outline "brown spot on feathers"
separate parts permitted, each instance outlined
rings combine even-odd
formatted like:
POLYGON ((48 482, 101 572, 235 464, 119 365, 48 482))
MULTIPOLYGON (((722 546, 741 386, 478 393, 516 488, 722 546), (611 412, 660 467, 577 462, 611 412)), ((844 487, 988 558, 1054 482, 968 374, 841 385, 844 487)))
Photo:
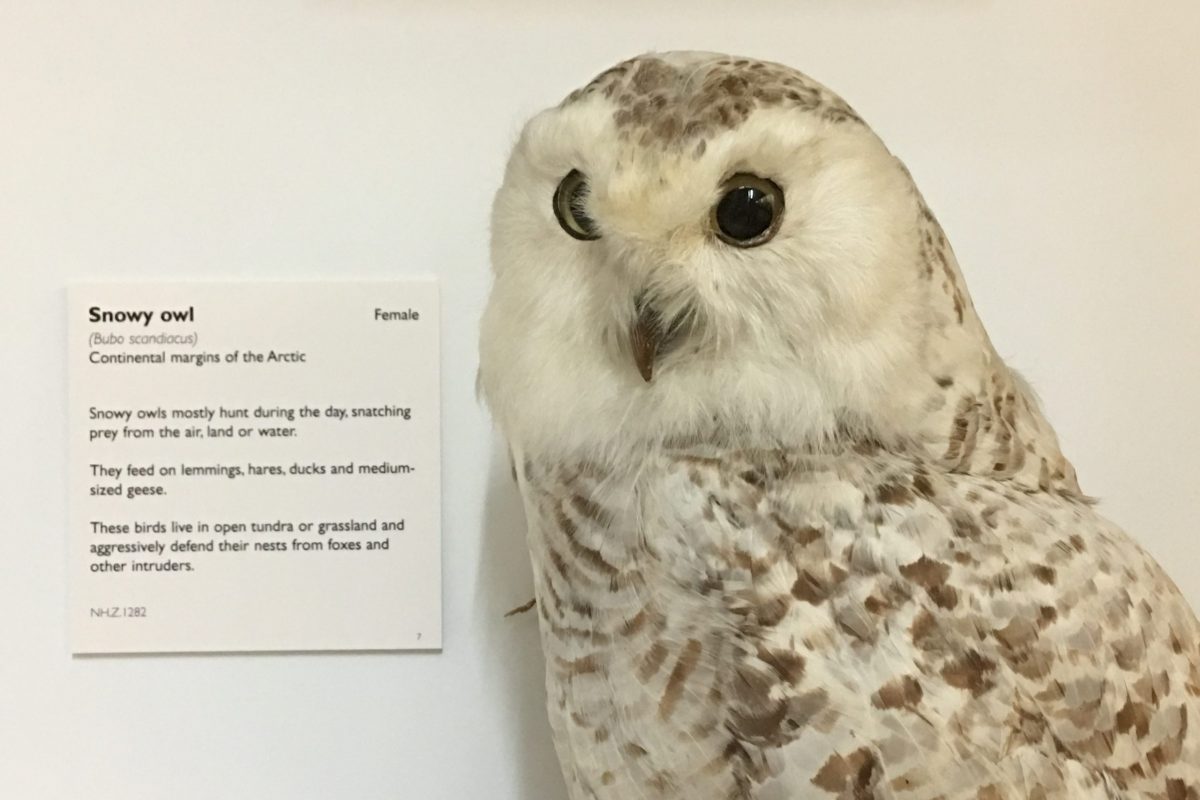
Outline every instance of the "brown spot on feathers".
POLYGON ((874 754, 865 747, 854 751, 847 755, 833 754, 810 781, 817 787, 853 800, 870 800, 874 795, 870 790, 881 776, 882 770, 874 754))
POLYGON ((1200 800, 1200 787, 1193 785, 1189 785, 1182 779, 1173 778, 1167 780, 1166 784, 1167 788, 1167 800, 1200 800))
POLYGON ((919 704, 923 697, 923 691, 918 680, 911 676, 903 676, 892 680, 880 687, 878 691, 872 696, 872 703, 876 708, 885 709, 914 709, 919 704))
POLYGON ((918 474, 913 477, 912 483, 913 488, 919 495, 927 499, 931 499, 935 497, 935 491, 928 477, 923 474, 918 474))
POLYGON ((917 561, 901 566, 900 571, 903 576, 927 589, 945 584, 950 574, 952 568, 948 565, 931 559, 923 555, 917 561))
POLYGON ((954 609, 958 603, 958 590, 946 584, 952 568, 947 564, 923 556, 915 562, 901 566, 900 571, 903 576, 925 589, 927 594, 936 605, 945 609, 954 609))
POLYGON ((764 627, 773 627, 777 625, 785 618, 794 598, 788 595, 780 595, 762 603, 755 608, 755 616, 759 624, 764 627))
POLYGON ((942 639, 939 634, 938 625, 933 615, 926 609, 921 609, 915 617, 910 627, 910 635, 915 646, 926 650, 939 649, 942 645, 942 639))
POLYGON ((1031 569, 1034 576, 1042 583, 1048 585, 1054 585, 1056 578, 1056 570, 1052 567, 1039 564, 1034 564, 1031 569))
POLYGON ((646 608, 642 608, 637 614, 627 620, 622 626, 621 633, 626 636, 632 636, 639 632, 645 625, 650 615, 646 608))
POLYGON ((592 674, 601 671, 600 663, 595 653, 590 655, 569 661, 558 659, 558 665, 565 675, 569 678, 592 674))
POLYGON ((791 591, 792 595, 798 599, 813 605, 819 605, 827 599, 829 590, 828 584, 819 577, 808 570, 801 570, 794 582, 791 591))
POLYGON ((972 695, 977 697, 991 689, 995 684, 991 676, 996 668, 996 663, 975 650, 969 650, 951 661, 941 669, 941 674, 949 685, 969 691, 972 695))
POLYGON ((812 526, 794 526, 785 521, 778 513, 772 515, 772 519, 787 536, 789 540, 794 542, 797 546, 804 547, 824 538, 822 531, 812 526))
POLYGON ((648 755, 648 751, 641 745, 630 741, 621 747, 622 752, 626 757, 637 760, 648 755))
POLYGON ((893 505, 907 505, 913 503, 913 493, 908 487, 898 483, 887 483, 876 488, 876 501, 882 504, 893 505))
POLYGON ((588 519, 596 523, 602 527, 608 527, 611 523, 611 515, 605 510, 590 498, 577 494, 572 497, 571 502, 572 508, 583 517, 588 519))
POLYGON ((586 546, 579 542, 577 538, 577 527, 560 508, 557 514, 558 523, 573 553, 585 564, 606 576, 614 576, 619 572, 614 566, 607 562, 601 553, 597 550, 586 546))
POLYGON ((786 739, 782 735, 781 726, 788 712, 788 703, 783 699, 771 699, 771 691, 777 682, 773 677, 749 665, 743 665, 737 669, 734 677, 730 684, 730 697, 731 701, 729 727, 740 739, 757 744, 780 744, 786 739))
POLYGON ((641 657, 637 672, 639 680, 643 683, 648 682, 656 675, 669 654, 667 647, 661 642, 654 642, 650 649, 641 657))
POLYGON ((779 678, 791 685, 797 685, 803 677, 806 663, 804 657, 799 653, 788 650, 771 650, 761 646, 757 652, 758 658, 772 668, 779 678))
POLYGON ((1003 647, 1012 651, 1023 650, 1035 641, 1038 635, 1038 628, 1036 624, 1022 618, 1015 617, 1007 625, 994 631, 993 634, 1003 647))
POLYGON ((673 712, 678 701, 682 694, 688 678, 698 663, 702 650, 702 644, 693 638, 687 642, 675 663, 659 703, 659 714, 661 718, 668 719, 673 712))
POLYGON ((1115 722, 1116 730, 1121 733, 1134 732, 1139 740, 1149 734, 1151 720, 1153 716, 1153 709, 1145 704, 1135 702, 1130 698, 1116 715, 1115 722))

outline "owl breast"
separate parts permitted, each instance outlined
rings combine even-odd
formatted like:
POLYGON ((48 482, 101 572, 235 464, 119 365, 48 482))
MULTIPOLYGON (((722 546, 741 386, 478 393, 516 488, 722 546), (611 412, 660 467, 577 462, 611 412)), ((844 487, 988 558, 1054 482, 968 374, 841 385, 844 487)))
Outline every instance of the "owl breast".
POLYGON ((1039 786, 1047 797, 1141 797, 1136 791, 1196 790, 1200 746, 1187 721, 1200 712, 1200 636, 1192 613, 1152 559, 1083 503, 1018 492, 994 481, 942 474, 919 460, 863 448, 831 455, 693 450, 660 453, 625 475, 586 464, 525 465, 522 474, 547 670, 548 704, 557 747, 574 798, 1031 797, 1039 786))

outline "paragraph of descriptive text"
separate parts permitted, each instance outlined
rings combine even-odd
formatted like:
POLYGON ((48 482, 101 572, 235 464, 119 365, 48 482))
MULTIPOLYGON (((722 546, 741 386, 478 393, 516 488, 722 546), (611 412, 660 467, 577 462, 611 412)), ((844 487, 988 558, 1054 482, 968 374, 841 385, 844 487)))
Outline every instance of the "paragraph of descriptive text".
POLYGON ((441 641, 438 313, 436 284, 427 279, 381 283, 107 284, 69 288, 71 643, 77 653, 437 648, 441 641))

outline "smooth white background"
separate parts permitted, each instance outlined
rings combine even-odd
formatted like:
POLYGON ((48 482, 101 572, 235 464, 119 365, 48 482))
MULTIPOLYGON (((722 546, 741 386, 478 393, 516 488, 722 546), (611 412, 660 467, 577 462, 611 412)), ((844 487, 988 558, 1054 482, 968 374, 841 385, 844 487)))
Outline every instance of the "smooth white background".
POLYGON ((1200 498, 1197 343, 1200 339, 1200 58, 1200 6, 1187 0, 1149 4, 1006 2, 773 3, 513 2, 444 4, 349 0, 134 2, 0 0, 0 294, 3 298, 0 613, 0 794, 7 798, 460 798, 561 800, 563 794, 540 709, 540 663, 533 616, 504 620, 502 613, 530 598, 520 512, 488 422, 473 398, 477 320, 487 289, 486 214, 520 121, 620 58, 647 49, 722 49, 798 65, 843 94, 908 164, 956 246, 978 306, 999 347, 1037 385, 1088 490, 1162 560, 1194 601, 1200 601, 1200 566, 1194 556, 1200 498), (429 271, 443 276, 445 650, 442 654, 70 658, 66 643, 64 283, 94 279, 387 277, 429 271))

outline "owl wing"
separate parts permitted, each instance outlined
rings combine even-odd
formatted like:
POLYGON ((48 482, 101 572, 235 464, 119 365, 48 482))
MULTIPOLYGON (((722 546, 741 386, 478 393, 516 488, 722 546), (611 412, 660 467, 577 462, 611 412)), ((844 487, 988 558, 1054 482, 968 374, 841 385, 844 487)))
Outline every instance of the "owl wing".
POLYGON ((681 453, 641 491, 645 546, 678 584, 704 597, 729 632, 727 648, 705 645, 722 709, 728 766, 749 797, 807 798, 818 788, 832 797, 940 798, 1123 797, 1200 798, 1200 625, 1179 592, 1151 557, 1081 500, 1016 491, 995 480, 944 474, 903 458, 870 451, 836 458, 767 453, 681 453))

